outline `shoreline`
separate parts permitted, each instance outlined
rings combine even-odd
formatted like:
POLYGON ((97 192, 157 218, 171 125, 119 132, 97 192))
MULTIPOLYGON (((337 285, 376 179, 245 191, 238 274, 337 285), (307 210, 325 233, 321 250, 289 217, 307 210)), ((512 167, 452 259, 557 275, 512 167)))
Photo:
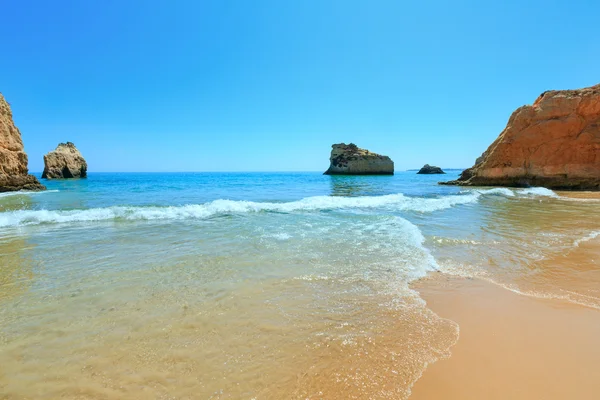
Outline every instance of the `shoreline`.
MULTIPOLYGON (((449 350, 451 355, 428 366, 420 378, 412 387, 411 400, 443 399, 447 400, 484 399, 542 399, 547 400, 571 398, 584 399, 596 399, 600 388, 600 371, 596 368, 600 360, 600 349, 597 345, 597 339, 600 335, 600 311, 562 299, 540 298, 514 292, 483 279, 453 276, 442 273, 435 273, 415 282, 411 285, 427 303, 427 307, 434 311, 439 317, 455 321, 459 326, 460 332, 458 340, 449 350)), ((587 244, 596 254, 600 254, 600 239, 587 244)))

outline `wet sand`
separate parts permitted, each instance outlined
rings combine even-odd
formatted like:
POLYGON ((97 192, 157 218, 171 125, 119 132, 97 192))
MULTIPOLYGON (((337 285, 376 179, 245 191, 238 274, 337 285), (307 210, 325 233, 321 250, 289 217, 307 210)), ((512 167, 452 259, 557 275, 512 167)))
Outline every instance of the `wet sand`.
MULTIPOLYGON (((459 341, 451 348, 452 355, 429 366, 413 387, 410 400, 455 399, 583 399, 597 399, 600 395, 600 347, 597 342, 600 337, 600 311, 564 300, 537 298, 518 294, 483 280, 435 274, 414 284, 432 310, 440 316, 458 322, 460 329, 459 341)), ((600 254, 600 239, 586 244, 586 254, 600 254)), ((600 262, 600 257, 587 260, 592 263, 600 262)))

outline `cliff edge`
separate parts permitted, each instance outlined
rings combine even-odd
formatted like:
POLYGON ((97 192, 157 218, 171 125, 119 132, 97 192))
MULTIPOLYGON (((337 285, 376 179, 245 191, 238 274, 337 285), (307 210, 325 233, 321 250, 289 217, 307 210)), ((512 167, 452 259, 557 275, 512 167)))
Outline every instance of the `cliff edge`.
POLYGON ((1 93, 0 95, 0 192, 24 190, 32 190, 36 191, 45 189, 34 176, 28 174, 28 158, 25 152, 20 132, 14 123, 10 106, 1 93))
POLYGON ((591 87, 575 90, 548 91, 541 94, 532 105, 522 106, 513 112, 506 127, 499 136, 477 160, 474 166, 464 171, 456 181, 440 183, 470 186, 511 186, 515 187, 540 186, 552 189, 581 190, 600 190, 600 84, 591 87))

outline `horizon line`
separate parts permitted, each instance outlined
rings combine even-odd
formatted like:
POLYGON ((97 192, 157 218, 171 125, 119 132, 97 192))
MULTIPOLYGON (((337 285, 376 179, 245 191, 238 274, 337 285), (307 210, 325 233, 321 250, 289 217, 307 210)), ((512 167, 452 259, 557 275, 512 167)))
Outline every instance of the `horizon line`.
MULTIPOLYGON (((222 171, 195 171, 189 170, 191 171, 92 171, 87 173, 100 173, 104 174, 113 173, 121 174, 128 173, 193 173, 322 173, 321 170, 292 170, 288 171, 284 170, 278 171, 273 170, 271 171, 251 170, 229 171, 224 170, 222 171)), ((399 170, 396 172, 404 172, 419 171, 421 168, 413 168, 409 169, 399 170)), ((450 168, 440 167, 444 170, 463 170, 467 168, 450 168)), ((42 174, 44 171, 29 171, 28 174, 42 174)))

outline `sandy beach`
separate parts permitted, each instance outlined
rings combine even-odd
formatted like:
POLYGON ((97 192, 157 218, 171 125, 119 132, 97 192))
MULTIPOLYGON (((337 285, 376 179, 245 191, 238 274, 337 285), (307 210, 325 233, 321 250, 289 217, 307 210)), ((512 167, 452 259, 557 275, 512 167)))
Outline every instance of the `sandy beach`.
MULTIPOLYGON (((597 399, 600 391, 600 370, 596 367, 600 361, 600 348, 597 344, 600 336, 600 311, 565 299, 551 299, 519 294, 484 280, 438 274, 434 274, 414 285, 432 310, 442 317, 455 321, 460 326, 460 338, 452 348, 450 357, 430 365, 413 388, 411 400, 451 399, 597 399)), ((577 263, 581 271, 600 263, 600 238, 582 244, 579 251, 572 255, 572 263, 577 263)), ((567 282, 571 289, 587 290, 586 282, 572 280, 567 282)), ((574 266, 558 265, 556 259, 547 262, 557 268, 574 266)))
POLYGON ((600 325, 600 203, 593 193, 570 195, 539 188, 520 189, 490 188, 466 190, 437 185, 436 177, 422 178, 406 171, 387 178, 335 179, 319 174, 92 174, 88 181, 50 182, 48 192, 11 194, 0 197, 1 214, 0 267, 0 399, 267 399, 597 399, 600 325), (265 190, 271 187, 277 202, 263 201, 265 190), (142 199, 160 199, 162 206, 144 204, 142 199), (243 193, 245 201, 224 200, 243 193), (71 204, 89 205, 72 211, 71 204))

